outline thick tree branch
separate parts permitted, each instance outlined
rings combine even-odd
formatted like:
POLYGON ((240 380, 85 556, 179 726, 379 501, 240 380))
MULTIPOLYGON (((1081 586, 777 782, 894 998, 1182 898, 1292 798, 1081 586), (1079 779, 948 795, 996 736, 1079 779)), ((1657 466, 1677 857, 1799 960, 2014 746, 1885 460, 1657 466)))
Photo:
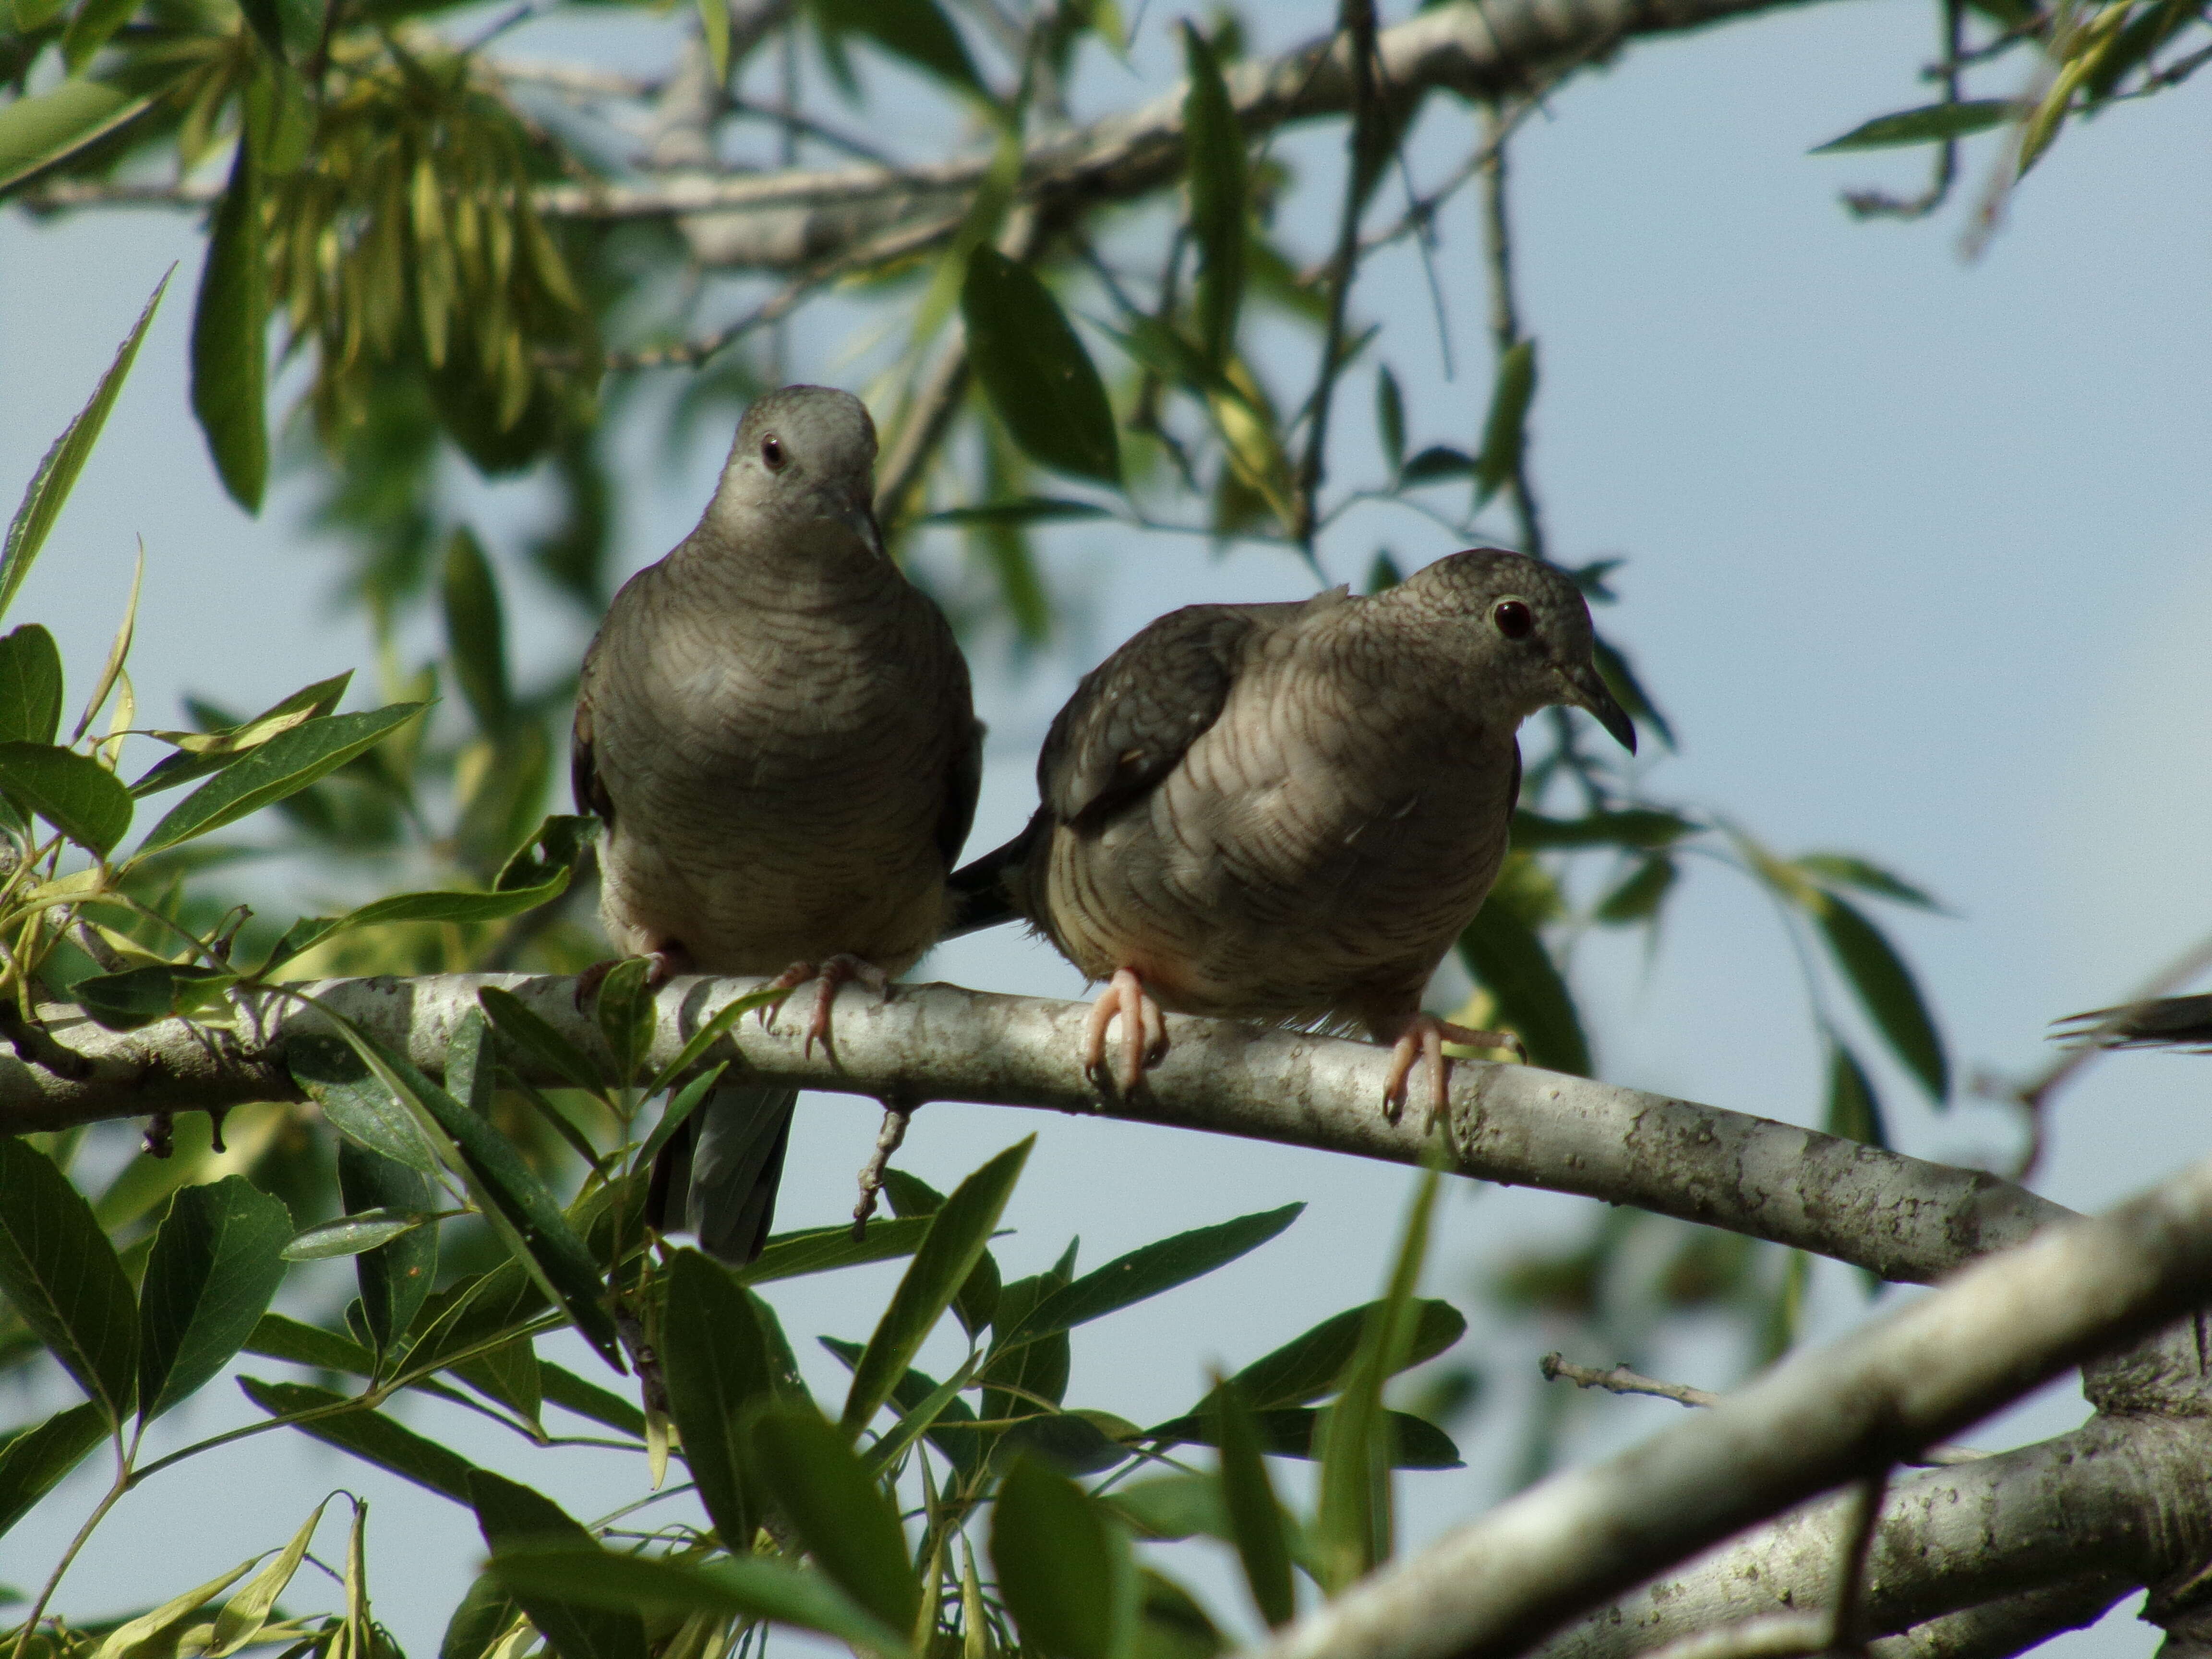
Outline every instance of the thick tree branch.
MULTIPOLYGON (((1296 1623, 1265 1650, 1269 1659, 1505 1659, 1664 1568, 1814 1495, 1890 1467, 2090 1357, 2113 1350, 2212 1297, 2212 1160, 2206 1160, 2109 1214, 2051 1225, 2027 1243, 1964 1269, 1946 1285, 1837 1342, 1796 1353, 1711 1411, 1696 1413, 1619 1457, 1547 1480, 1296 1623)), ((1995 1458, 1920 1479, 1961 1482, 1988 1480, 1995 1458)), ((1964 1511, 1976 1540, 1986 1537, 1986 1510, 1964 1511)), ((2205 1448, 2197 1441, 2186 1466, 2202 1472, 2205 1448)), ((2169 1494, 2152 1511, 2162 1525, 2173 1508, 2169 1494)), ((2196 1439, 2202 1425, 2158 1426, 2196 1439)), ((2063 1506, 2037 1504, 2047 1527, 2063 1506)), ((2205 1534, 2200 1523, 2187 1546, 2201 1552, 2205 1534)), ((2079 1571, 2078 1553, 2061 1571, 2079 1571)))
MULTIPOLYGON (((1582 1194, 1815 1250, 1899 1280, 1924 1281, 2072 1213, 1993 1176, 1919 1160, 1768 1120, 1535 1068, 1460 1060, 1452 1067, 1450 1167, 1467 1176, 1582 1194)), ((848 988, 837 1009, 836 1054, 803 1054, 795 1009, 765 1032, 750 1018, 731 1035, 731 1045, 762 1077, 902 1102, 947 1099, 1085 1112, 1419 1164, 1433 1142, 1418 1112, 1389 1120, 1380 1107, 1387 1055, 1371 1045, 1171 1016, 1171 1052, 1133 1099, 1103 1101, 1079 1066, 1085 1004, 982 994, 933 984, 901 986, 888 1001, 848 988)), ((322 1024, 294 993, 238 994, 234 1030, 167 1021, 130 1034, 106 1033, 66 1009, 46 1010, 52 1035, 90 1063, 81 1080, 0 1054, 0 1133, 50 1130, 97 1120, 300 1097, 283 1059, 287 1039, 322 1024)), ((596 1041, 568 979, 500 975, 329 981, 302 988, 434 1075, 441 1071, 450 1032, 486 982, 509 988, 580 1045, 596 1041)), ((662 989, 653 1065, 672 1059, 684 1036, 756 981, 681 978, 662 989)))

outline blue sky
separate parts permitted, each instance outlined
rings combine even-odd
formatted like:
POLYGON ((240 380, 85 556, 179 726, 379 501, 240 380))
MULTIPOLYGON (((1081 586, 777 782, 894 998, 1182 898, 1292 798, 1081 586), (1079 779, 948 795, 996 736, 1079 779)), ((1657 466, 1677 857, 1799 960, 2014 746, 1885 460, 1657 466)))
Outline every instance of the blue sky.
MULTIPOLYGON (((1926 94, 1912 76, 1933 44, 1926 6, 1854 0, 1636 47, 1553 99, 1513 152, 1524 323, 1542 344, 1534 457, 1558 557, 1626 556, 1606 628, 1632 652, 1684 740, 1641 772, 1654 796, 1723 810, 1779 849, 1850 848, 1933 889, 1951 915, 1895 919, 1963 1073, 2033 1068, 2049 1019, 2108 1000, 2212 927, 2212 348, 2202 323, 2212 254, 2212 106, 2185 88, 2069 132, 2014 199, 2003 228, 1978 262, 1960 258, 1961 207, 1917 226, 1853 223, 1835 199, 1850 185, 1917 188, 1919 156, 1807 157, 1810 145, 1926 94)), ((222 499, 186 410, 183 362, 198 242, 180 217, 148 213, 40 222, 0 216, 0 489, 13 491, 82 399, 164 266, 186 262, 97 454, 11 620, 43 620, 60 636, 80 696, 118 616, 138 536, 149 556, 135 670, 143 719, 166 723, 186 689, 252 708, 346 665, 373 672, 365 633, 330 603, 333 563, 303 540, 293 492, 248 522, 222 499)), ((934 1104, 920 1115, 902 1162, 942 1185, 1022 1133, 1041 1137, 1000 1255, 1012 1273, 1041 1268, 1075 1231, 1091 1265, 1166 1231, 1301 1198, 1311 1207, 1284 1237, 1220 1275, 1084 1334, 1073 1398, 1150 1421, 1194 1397, 1209 1362, 1239 1363, 1374 1290, 1410 1186, 1402 1170, 1076 1119, 934 1104)), ((1654 957, 1636 939, 1595 939, 1576 964, 1607 1079, 1800 1121, 1816 1115, 1820 1072, 1788 945, 1765 902, 1729 870, 1693 868, 1654 957)), ((263 1507, 267 1495, 342 1484, 373 1494, 372 1553, 382 1613, 418 1652, 479 1553, 472 1528, 453 1508, 300 1442, 278 1437, 141 1492, 115 1516, 64 1599, 84 1614, 126 1604, 149 1559, 173 1589, 282 1539, 299 1516, 263 1507)), ((1042 727, 1083 667, 1161 610, 1197 599, 1295 597, 1311 580, 1281 556, 1085 525, 1051 541, 1048 572, 1076 618, 1065 649, 1021 673, 986 649, 978 686, 994 732, 978 848, 1019 824, 1042 727)), ((2075 1206, 2101 1206, 2212 1149, 2212 1065, 2149 1055, 2108 1061, 2061 1102, 2039 1188, 2075 1206)), ((1466 204, 1445 216, 1438 262, 1461 368, 1443 380, 1426 294, 1410 257, 1380 259, 1355 301, 1406 385, 1415 441, 1471 442, 1486 394, 1479 246, 1466 204)), ((1469 1470, 1406 1480, 1408 1533, 1428 1536, 1493 1498, 1541 1341, 1478 1323, 1469 1340, 1502 1401, 1465 1437, 1469 1470)), ((1464 1298, 1479 1262, 1588 1225, 1581 1200, 1470 1188, 1448 1202, 1430 1288, 1464 1298)), ((875 1125, 867 1103, 816 1096, 802 1111, 781 1220, 798 1226, 842 1215, 875 1125)), ((723 439, 683 458, 636 455, 620 543, 626 568, 658 557, 697 515, 723 439)), ((1996 1165, 2010 1152, 2009 1118, 1970 1103, 1937 1117, 1887 1070, 1878 1079, 1906 1151, 1996 1165)), ((920 972, 989 988, 1074 993, 1074 974, 1040 947, 996 936, 946 947, 920 972)), ((864 1334, 890 1282, 884 1270, 777 1297, 793 1335, 864 1334)), ((1417 519, 1377 512, 1352 517, 1323 550, 1333 576, 1357 580, 1379 539, 1411 565, 1451 550, 1417 519)), ((1617 1401, 1589 1413, 1580 1449, 1599 1451, 1664 1423, 1673 1407, 1617 1401)), ((1708 1330, 1652 1358, 1683 1381, 1725 1385, 1735 1358, 1708 1330)), ((1988 1444, 2053 1433, 2083 1410, 2067 1387, 1974 1437, 1988 1444)), ((556 609, 524 604, 520 653, 547 665, 582 642, 556 609)), ((590 1462, 552 1483, 580 1512, 612 1506, 633 1477, 590 1462)), ((2069 1656, 2147 1654, 2156 1633, 2121 1618, 2064 1643, 2069 1656)), ((1373 465, 1361 374, 1341 403, 1342 479, 1373 465)), ((1462 149, 1472 120, 1437 110, 1413 165, 1434 179, 1462 149)), ((837 328, 800 326, 795 362, 810 379, 841 379, 837 328)), ((1839 1332, 1863 1308, 1844 1274, 1820 1276, 1818 1326, 1839 1332)), ((529 496, 487 491, 486 527, 512 539, 529 496)), ((196 1435, 248 1413, 219 1395, 178 1414, 196 1435)), ((62 1529, 92 1495, 80 1478, 29 1535, 62 1529)), ((1273 348, 1261 359, 1281 390, 1299 385, 1304 362, 1273 348)), ((1276 40, 1310 33, 1309 7, 1267 16, 1276 40)), ((1285 152, 1325 169, 1327 140, 1306 135, 1285 152)), ((467 1449, 529 1479, 543 1471, 469 1441, 467 1449)), ((1990 160, 1970 149, 1964 200, 1990 160)))

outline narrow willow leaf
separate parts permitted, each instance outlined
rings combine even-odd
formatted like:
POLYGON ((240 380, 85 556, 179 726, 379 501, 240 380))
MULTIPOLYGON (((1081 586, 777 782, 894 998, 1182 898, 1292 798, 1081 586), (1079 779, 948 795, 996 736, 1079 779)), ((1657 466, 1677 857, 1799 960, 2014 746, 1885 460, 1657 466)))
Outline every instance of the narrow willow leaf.
POLYGON ((1296 1203, 1188 1231, 1134 1250, 1086 1274, 1036 1304, 1016 1327, 1001 1334, 1006 1346, 1022 1339, 1084 1323, 1212 1272, 1278 1236, 1297 1218, 1305 1206, 1296 1203))
POLYGON ((82 0, 64 30, 62 45, 64 65, 72 76, 78 74, 137 9, 137 0, 82 0))
POLYGON ((1376 419, 1378 436, 1385 459, 1395 475, 1401 471, 1405 462, 1405 421, 1402 394, 1395 375, 1386 365, 1378 370, 1376 384, 1376 419))
MULTIPOLYGON (((441 598, 450 660, 454 677, 481 729, 496 734, 508 726, 514 709, 507 668, 505 623, 497 581, 489 561, 474 534, 465 526, 455 530, 448 544, 442 569, 441 598)), ((727 52, 727 0, 701 0, 702 14, 719 13, 722 20, 724 51, 727 52)))
POLYGON ((487 985, 479 988, 478 1003, 494 1029, 520 1054, 550 1069, 574 1086, 596 1091, 607 1084, 602 1068, 509 991, 487 985))
POLYGON ((746 1013, 773 1002, 782 994, 765 988, 732 1000, 696 1030, 672 1060, 643 1086, 647 1094, 663 1092, 706 1057, 710 1049, 746 1013))
MULTIPOLYGON (((1237 1371, 1232 1378, 1251 1408, 1262 1411, 1304 1404, 1331 1393, 1340 1384, 1364 1331, 1382 1305, 1373 1302, 1333 1316, 1237 1371)), ((1414 1303, 1412 1333, 1402 1358, 1405 1367, 1420 1364, 1452 1346, 1466 1330, 1466 1319, 1450 1302, 1425 1298, 1414 1303)), ((1211 1408, 1211 1397, 1193 1408, 1200 1414, 1211 1408)))
POLYGON ((71 841, 104 860, 130 828, 133 808, 128 789, 106 769, 90 758, 51 743, 0 742, 0 789, 64 833, 71 841))
POLYGON ((294 1079, 321 1109, 325 1117, 345 1139, 426 1176, 435 1176, 441 1169, 434 1152, 414 1118, 342 1038, 304 1033, 287 1041, 284 1060, 294 1079))
POLYGON ((351 671, 305 687, 249 720, 210 732, 157 732, 151 734, 176 745, 176 750, 148 771, 131 786, 133 794, 140 797, 191 781, 224 767, 242 754, 312 719, 331 713, 350 683, 351 671))
POLYGON ((216 210, 194 315, 191 344, 191 403, 226 491, 248 514, 258 514, 266 482, 269 458, 266 424, 266 352, 269 307, 259 160, 252 123, 241 128, 228 186, 216 210))
POLYGON ((1476 471, 1476 461, 1462 451, 1445 446, 1429 446, 1406 462, 1399 475, 1401 484, 1415 485, 1471 475, 1476 471))
POLYGON ((382 1413, 353 1406, 343 1395, 302 1384, 270 1382, 247 1376, 239 1377, 240 1387, 256 1405, 274 1416, 289 1417, 321 1409, 329 1414, 291 1424, 299 1431, 465 1506, 471 1504, 467 1481, 476 1467, 459 1454, 405 1427, 382 1413))
POLYGON ((149 1423, 207 1383, 234 1357, 258 1325, 284 1274, 283 1251, 294 1229, 287 1206, 237 1175, 210 1184, 185 1188, 175 1194, 155 1238, 141 1291, 138 1395, 142 1419, 149 1423))
POLYGON ((763 1507, 742 1438, 743 1416, 773 1397, 775 1377, 765 1339, 750 1299, 726 1272, 696 1250, 678 1251, 669 1263, 665 1310, 659 1341, 671 1407, 700 1498, 726 1547, 737 1554, 750 1551, 763 1507))
MULTIPOLYGON (((1383 1413, 1389 1430, 1384 1443, 1392 1468, 1443 1469, 1464 1467, 1458 1448, 1448 1435, 1425 1419, 1407 1413, 1390 1411, 1383 1413)), ((1327 1425, 1334 1408, 1289 1407, 1255 1413, 1263 1451, 1267 1455, 1318 1462, 1327 1445, 1327 1425)), ((1162 1449, 1176 1444, 1212 1445, 1218 1427, 1212 1414, 1182 1417, 1141 1432, 1143 1437, 1162 1449)))
POLYGON ((753 1419, 749 1437, 753 1463, 764 1486, 820 1568, 862 1607, 891 1630, 913 1628, 924 1594, 911 1562, 897 1508, 839 1430, 812 1410, 773 1407, 753 1419))
POLYGON ((970 359, 995 411, 1017 445, 1033 460, 1054 470, 1116 487, 1121 483, 1121 459, 1113 414, 1097 368, 1053 295, 1035 272, 983 244, 971 252, 960 297, 970 359))
POLYGON ((1572 995, 1537 932, 1514 908, 1510 895, 1495 890, 1459 941, 1460 957, 1474 979, 1494 995, 1501 1021, 1522 1037, 1533 1063, 1555 1070, 1588 1076, 1592 1066, 1589 1051, 1572 995))
MULTIPOLYGON (((485 1659, 518 1623, 520 1609, 503 1586, 488 1572, 477 1576, 454 1608, 447 1623, 439 1650, 439 1659, 485 1659)), ((533 1639, 528 1621, 521 1620, 519 1626, 526 1639, 533 1639)))
POLYGON ((905 1659, 909 1651, 902 1637, 869 1616, 823 1574, 799 1570, 772 1557, 746 1554, 701 1563, 592 1549, 518 1549, 494 1560, 490 1576, 517 1592, 537 1589, 588 1604, 619 1609, 711 1613, 765 1620, 822 1632, 878 1659, 905 1659))
POLYGON ((137 1395, 138 1312, 129 1282, 88 1203, 46 1155, 16 1137, 0 1137, 0 1286, 17 1314, 99 1406, 111 1425, 121 1424, 137 1395))
POLYGON ((1072 1480, 1030 1457, 1016 1459, 1000 1486, 992 1519, 989 1547, 1004 1601, 1021 1632, 1024 1644, 1054 1659, 1115 1659, 1128 1640, 1137 1612, 1137 1583, 1127 1536, 1115 1519, 1072 1480))
POLYGON ((1674 859, 1662 854, 1642 860, 1632 872, 1598 903, 1593 914, 1600 923, 1619 926, 1649 921, 1655 919, 1678 878, 1679 870, 1674 859))
POLYGON ((145 549, 143 536, 138 542, 132 581, 124 614, 102 668, 70 739, 74 743, 82 738, 119 679, 125 682, 125 694, 123 702, 118 704, 112 729, 131 723, 127 711, 132 700, 125 671, 133 641, 145 567, 145 549))
POLYGON ((1695 823, 1674 812, 1650 808, 1595 812, 1571 820, 1551 818, 1524 809, 1515 813, 1510 838, 1515 848, 1536 848, 1564 847, 1613 846, 1634 849, 1656 849, 1670 846, 1698 829, 1695 823))
POLYGON ((1065 498, 1030 496, 944 510, 925 514, 915 521, 922 526, 999 526, 1092 520, 1111 516, 1107 507, 1065 498))
MULTIPOLYGON (((547 1547, 581 1550, 594 1548, 592 1534, 551 1499, 525 1486, 480 1468, 470 1475, 469 1487, 481 1531, 495 1561, 516 1551, 547 1547)), ((647 1659, 644 1624, 636 1611, 581 1607, 542 1585, 514 1586, 517 1600, 561 1659, 647 1659)))
POLYGON ((425 705, 404 703, 363 713, 324 715, 289 729, 248 752, 185 799, 156 825, 139 850, 142 855, 206 834, 301 791, 362 753, 416 717, 425 705))
POLYGON ((662 1150, 714 1089, 728 1068, 728 1062, 720 1062, 696 1078, 667 1103, 657 1124, 633 1161, 634 1168, 652 1168, 662 1150))
POLYGON ((1237 317, 1244 289, 1249 212, 1244 139, 1213 48, 1194 25, 1182 26, 1187 78, 1184 108, 1190 230, 1200 253, 1196 309, 1200 346, 1208 364, 1218 370, 1225 367, 1233 352, 1237 317))
POLYGON ((374 1370, 374 1355, 349 1337, 277 1314, 267 1314, 258 1322, 243 1346, 243 1352, 319 1370, 369 1376, 374 1370))
POLYGON ((1878 1097, 1870 1079, 1850 1048, 1832 1037, 1829 1089, 1824 1126, 1829 1133, 1885 1149, 1889 1145, 1878 1097))
MULTIPOLYGON (((343 1139, 337 1149, 337 1170, 341 1197, 351 1213, 332 1226, 374 1224, 372 1218, 388 1218, 385 1227, 397 1227, 361 1246, 355 1267, 365 1322, 380 1352, 392 1348, 399 1334, 410 1328, 435 1281, 439 1248, 438 1227, 409 1222, 437 1206, 441 1194, 435 1185, 420 1171, 343 1139)), ((296 1239, 288 1254, 296 1251, 301 1241, 296 1239)))
POLYGON ((21 1430, 0 1443, 0 1535, 3 1535, 68 1475, 110 1431, 106 1416, 99 1405, 88 1402, 70 1407, 40 1423, 21 1430))
POLYGON ((1486 421, 1482 447, 1474 464, 1477 507, 1485 503, 1516 474, 1524 452, 1526 417, 1535 392, 1537 373, 1534 340, 1523 338, 1510 347, 1499 359, 1486 421))
POLYGON ((265 1625, 276 1602, 301 1565, 330 1499, 326 1498, 313 1510, 283 1551, 267 1563, 226 1602, 216 1617, 205 1652, 205 1659, 225 1659, 252 1644, 265 1625))
POLYGON ((568 1371, 552 1362, 540 1358, 538 1364, 544 1401, 626 1435, 642 1438, 646 1431, 645 1417, 635 1405, 568 1371))
POLYGON ((1801 855, 1794 861, 1801 870, 1819 880, 1854 888, 1918 908, 1940 912, 1942 907, 1924 890, 1906 882, 1893 873, 1856 856, 1844 854, 1813 853, 1801 855))
POLYGON ((856 33, 870 40, 883 49, 987 104, 993 101, 972 61, 956 27, 935 0, 815 0, 811 9, 825 36, 856 33))
POLYGON ((396 895, 366 904, 340 917, 305 919, 286 933, 261 970, 264 974, 343 932, 379 925, 403 922, 482 923, 519 915, 556 897, 567 888, 568 875, 565 870, 541 886, 500 891, 428 891, 396 895))
POLYGON ((157 1659, 161 1656, 174 1653, 183 1622, 253 1568, 260 1558, 251 1557, 229 1571, 114 1628, 94 1651, 92 1659, 157 1659))
POLYGON ((382 1246, 419 1229, 434 1218, 430 1213, 420 1211, 374 1208, 347 1215, 301 1231, 283 1249, 283 1257, 290 1261, 354 1256, 382 1246))
POLYGON ((730 71, 731 31, 728 0, 696 0, 702 40, 707 49, 709 68, 715 87, 726 86, 730 71))
POLYGON ((1222 1504, 1255 1605, 1270 1628, 1281 1628, 1297 1615, 1290 1545, 1284 1516, 1266 1468, 1257 1423, 1241 1390, 1232 1382, 1223 1382, 1214 1389, 1222 1504))
POLYGON ((58 733, 64 696, 63 667, 59 652, 50 632, 39 624, 26 624, 0 638, 0 743, 52 745, 58 733))
POLYGON ((241 977, 232 970, 179 963, 153 963, 113 974, 88 975, 74 982, 70 995, 91 1019, 107 1030, 136 1030, 161 1019, 193 1015, 216 1000, 241 977))
MULTIPOLYGON (((0 107, 0 190, 3 191, 33 173, 99 140, 138 116, 170 88, 167 82, 137 93, 99 79, 71 78, 41 93, 16 99, 0 107)), ((17 583, 11 568, 0 574, 0 612, 3 612, 17 583)), ((84 445, 88 451, 106 412, 103 406, 92 423, 84 445)), ((135 350, 143 322, 126 343, 126 357, 118 359, 127 371, 127 352, 135 350)), ((68 477, 59 482, 60 493, 65 495, 76 468, 72 465, 68 477)), ((9 564, 12 567, 15 537, 9 536, 9 564)))
POLYGON ((1833 894, 1825 894, 1815 909, 1815 918, 1838 963, 1877 1029, 1902 1062, 1939 1106, 1948 1100, 1949 1078, 1945 1048, 1911 971, 1882 933, 1861 912, 1833 894))
POLYGON ((653 991, 647 982, 652 964, 646 957, 630 957, 617 963, 601 981, 592 1010, 602 1037, 613 1060, 615 1078, 625 1087, 635 1084, 654 1034, 655 1013, 653 991))
POLYGON ((855 1370, 841 1420, 848 1435, 857 1435, 875 1415, 971 1272, 997 1224, 1035 1141, 1032 1135, 1000 1153, 965 1179, 930 1220, 929 1230, 876 1329, 855 1370))
POLYGON ((862 1238, 854 1240, 851 1224, 803 1230, 771 1237, 759 1257, 736 1273, 741 1282, 757 1285, 915 1255, 928 1235, 930 1224, 927 1218, 872 1220, 862 1238))
POLYGON ((1874 118, 1809 151, 1816 155, 1936 143, 1964 137, 2004 124, 2026 113, 2027 106, 2009 100, 1975 100, 1924 106, 1874 118))

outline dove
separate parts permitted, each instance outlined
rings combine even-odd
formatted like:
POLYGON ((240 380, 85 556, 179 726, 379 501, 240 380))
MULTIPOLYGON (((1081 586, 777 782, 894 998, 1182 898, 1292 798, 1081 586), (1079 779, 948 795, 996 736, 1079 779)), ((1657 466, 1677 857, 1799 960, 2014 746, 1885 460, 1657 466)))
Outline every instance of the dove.
MULTIPOLYGON (((971 823, 980 777, 981 737, 966 665, 945 617, 888 557, 871 505, 876 433, 864 404, 843 391, 793 385, 762 397, 745 411, 704 517, 678 546, 622 586, 583 662, 575 715, 572 771, 576 802, 603 821, 601 920, 618 951, 651 958, 655 981, 679 973, 774 975, 779 990, 817 982, 808 1041, 829 1041, 835 990, 856 978, 882 991, 938 939, 950 916, 947 879, 971 823)), ((655 1177, 706 1249, 734 1263, 754 1257, 768 1236, 796 1091, 726 1084, 702 1104, 655 1177)))

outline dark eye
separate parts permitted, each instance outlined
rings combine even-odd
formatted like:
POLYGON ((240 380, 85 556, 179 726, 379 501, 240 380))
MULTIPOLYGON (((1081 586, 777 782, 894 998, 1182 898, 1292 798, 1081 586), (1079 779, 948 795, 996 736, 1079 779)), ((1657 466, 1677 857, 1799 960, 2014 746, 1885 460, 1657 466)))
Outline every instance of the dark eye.
POLYGON ((1506 599, 1499 602, 1492 611, 1492 619, 1498 630, 1508 639, 1518 641, 1528 637, 1534 629, 1533 615, 1528 605, 1517 599, 1506 599))
POLYGON ((779 437, 772 434, 763 438, 760 452, 763 461, 772 471, 781 471, 787 462, 787 454, 779 437))

